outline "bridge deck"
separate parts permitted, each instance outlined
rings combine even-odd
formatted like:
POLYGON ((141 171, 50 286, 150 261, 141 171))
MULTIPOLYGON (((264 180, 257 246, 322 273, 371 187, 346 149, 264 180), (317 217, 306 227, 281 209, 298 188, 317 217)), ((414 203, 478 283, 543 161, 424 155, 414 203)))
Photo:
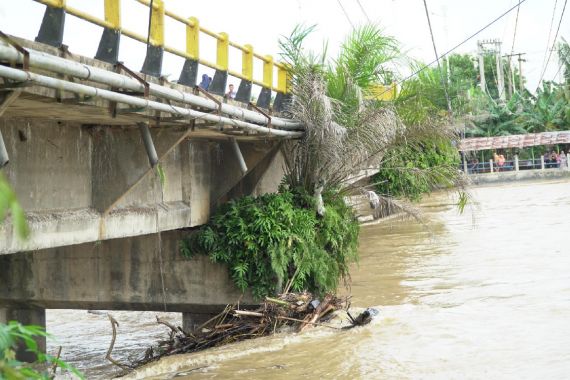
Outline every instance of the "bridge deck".
MULTIPOLYGON (((17 82, 4 78, 0 74, 0 80, 4 95, 8 91, 20 91, 18 98, 5 109, 4 117, 48 118, 54 120, 77 122, 82 124, 134 126, 142 122, 149 122, 152 127, 192 126, 195 137, 220 138, 228 139, 228 135, 241 140, 249 140, 275 138, 273 134, 240 129, 226 123, 218 123, 180 115, 175 112, 164 112, 134 107, 99 98, 91 98, 67 91, 44 87, 33 83, 17 82)), ((243 109, 251 109, 250 105, 241 103, 212 94, 204 94, 190 87, 169 82, 144 74, 135 73, 146 81, 187 94, 191 94, 220 103, 227 103, 243 109)), ((31 67, 30 72, 71 82, 144 98, 143 94, 135 94, 91 81, 74 78, 31 67)), ((47 53, 56 57, 62 57, 62 50, 43 44, 13 37, 9 37, 26 49, 47 53)), ((113 72, 117 72, 114 65, 86 57, 65 53, 65 59, 113 72)), ((218 114, 211 110, 150 95, 145 99, 200 112, 218 114)), ((277 118, 279 114, 272 115, 270 110, 258 110, 265 120, 266 115, 277 118)), ((0 101, 2 96, 0 91, 0 101)))

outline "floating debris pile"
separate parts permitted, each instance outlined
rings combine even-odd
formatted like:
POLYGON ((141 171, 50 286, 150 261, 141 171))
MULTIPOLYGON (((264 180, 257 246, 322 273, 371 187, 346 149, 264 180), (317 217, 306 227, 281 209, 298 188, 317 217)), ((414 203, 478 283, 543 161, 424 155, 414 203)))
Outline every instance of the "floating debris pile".
POLYGON ((170 355, 195 352, 244 340, 270 335, 284 329, 300 332, 304 331, 314 326, 322 326, 334 329, 344 329, 369 323, 371 319, 371 313, 369 309, 355 318, 349 315, 352 324, 342 328, 325 323, 334 317, 334 311, 349 308, 349 298, 341 298, 328 294, 321 300, 315 298, 309 293, 304 293, 287 293, 275 298, 267 297, 259 307, 253 310, 241 310, 239 306, 229 305, 219 314, 206 322, 191 333, 158 318, 157 323, 166 325, 170 330, 168 339, 158 342, 158 345, 147 349, 143 358, 133 362, 129 367, 134 368, 157 360, 170 355))

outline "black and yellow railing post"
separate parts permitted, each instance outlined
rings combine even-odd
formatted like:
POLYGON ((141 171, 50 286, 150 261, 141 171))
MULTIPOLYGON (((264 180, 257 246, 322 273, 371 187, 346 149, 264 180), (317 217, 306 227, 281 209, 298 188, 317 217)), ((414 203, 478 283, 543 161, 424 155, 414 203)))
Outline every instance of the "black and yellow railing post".
POLYGON ((154 0, 151 7, 149 8, 151 13, 150 20, 150 25, 149 42, 147 47, 147 51, 144 63, 141 72, 157 77, 161 76, 162 65, 164 49, 164 16, 165 12, 163 0, 154 0))
POLYGON ((46 8, 38 35, 35 40, 42 43, 57 47, 62 47, 66 12, 65 9, 65 0, 51 0, 42 2, 46 4, 46 8))
POLYGON ((104 27, 103 32, 95 58, 107 62, 114 64, 118 62, 118 58, 121 32, 121 0, 105 0, 104 5, 105 21, 112 27, 104 27))
POLYGON ((285 109, 290 102, 291 96, 288 90, 291 80, 289 71, 285 64, 281 63, 278 66, 278 77, 277 92, 275 98, 273 107, 274 111, 279 112, 285 109))
POLYGON ((194 17, 190 17, 186 24, 186 53, 188 56, 185 61, 179 78, 178 83, 193 87, 197 85, 197 80, 199 60, 199 40, 200 28, 198 19, 194 17))
POLYGON ((224 95, 227 83, 228 76, 229 60, 229 38, 227 33, 222 32, 218 34, 217 43, 216 66, 214 77, 210 86, 209 91, 214 94, 220 95, 224 95))
POLYGON ((242 53, 242 74, 245 79, 241 79, 239 87, 236 95, 235 100, 246 103, 249 103, 251 100, 252 86, 253 76, 253 58, 254 60, 253 47, 247 43, 243 48, 242 53))
POLYGON ((274 65, 272 56, 267 55, 263 57, 263 85, 259 96, 257 100, 257 106, 261 108, 269 109, 271 103, 271 99, 273 83, 273 73, 274 65))
POLYGON ((285 64, 274 62, 271 55, 262 55, 254 51, 253 45, 242 45, 229 40, 228 34, 215 32, 203 27, 195 17, 185 18, 165 9, 164 0, 133 0, 149 8, 150 22, 148 35, 142 35, 123 27, 121 20, 121 0, 104 0, 104 19, 68 5, 65 0, 33 0, 47 6, 40 30, 36 41, 45 43, 58 47, 62 46, 65 18, 68 14, 104 28, 95 58, 114 64, 118 62, 120 41, 124 36, 147 44, 147 52, 141 72, 158 77, 161 73, 164 51, 186 59, 177 83, 194 87, 198 81, 198 71, 202 65, 215 70, 214 77, 209 86, 208 91, 217 95, 225 95, 229 76, 239 79, 240 83, 235 99, 240 102, 250 103, 253 84, 262 87, 257 102, 258 107, 269 109, 271 105, 272 95, 276 95, 272 106, 275 111, 282 111, 290 100, 290 72, 285 64), (166 43, 165 38, 165 16, 186 26, 186 49, 182 50, 166 43), (215 64, 200 55, 200 42, 201 32, 217 40, 215 64), (231 70, 229 64, 229 47, 242 51, 241 71, 231 70), (263 66, 263 80, 254 77, 254 59, 262 60, 263 66), (274 86, 274 76, 276 68, 277 84, 274 86))

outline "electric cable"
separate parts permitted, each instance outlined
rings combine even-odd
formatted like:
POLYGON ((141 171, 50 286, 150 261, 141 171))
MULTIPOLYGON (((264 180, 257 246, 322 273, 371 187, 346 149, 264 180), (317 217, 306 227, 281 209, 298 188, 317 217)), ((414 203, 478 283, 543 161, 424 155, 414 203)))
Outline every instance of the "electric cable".
POLYGON ((340 0, 337 0, 337 2, 342 10, 345 16, 352 28, 353 29, 355 28, 354 25, 350 19, 350 18, 347 13, 340 0))
POLYGON ((447 87, 447 78, 445 78, 442 69, 439 59, 439 56, 437 50, 434 36, 433 32, 427 4, 427 0, 423 0, 427 19, 433 47, 437 63, 438 69, 440 73, 441 84, 442 84, 447 104, 448 113, 451 118, 452 114, 451 102, 450 100, 447 87))
POLYGON ((550 44, 551 32, 552 34, 552 28, 554 24, 555 14, 558 0, 555 0, 553 11, 550 24, 549 30, 546 47, 544 54, 543 61, 541 66, 541 70, 543 69, 545 64, 548 52, 548 48, 550 44))
MULTIPOLYGON (((512 42, 511 53, 509 54, 513 55, 515 43, 517 32, 518 23, 520 10, 520 3, 517 7, 517 10, 515 22, 513 40, 512 42)), ((509 59, 510 61, 510 58, 509 59)))
POLYGON ((559 33, 561 25, 564 15, 568 0, 565 0, 564 4, 557 29, 556 33, 554 37, 552 47, 548 56, 548 58, 540 79, 538 83, 539 83, 540 86, 540 83, 543 79, 547 69, 553 52, 555 47, 557 37, 559 33))
POLYGON ((153 9, 153 4, 154 0, 150 0, 149 11, 149 17, 147 35, 147 43, 146 41, 147 49, 148 49, 150 42, 151 28, 153 9))
POLYGON ((371 21, 367 13, 361 3, 360 0, 356 0, 356 1, 358 4, 362 12, 366 18, 369 24, 370 22, 371 24, 371 21))
MULTIPOLYGON (((441 55, 439 58, 442 58, 448 55, 491 26, 501 19, 527 0, 520 0, 516 5, 510 8, 494 19, 483 27, 478 30, 450 49, 441 55)), ((426 65, 420 69, 414 72, 403 79, 397 82, 398 85, 412 78, 428 68, 432 65, 438 61, 434 60, 426 65)), ((378 95, 380 96, 392 90, 393 89, 388 89, 378 95)))

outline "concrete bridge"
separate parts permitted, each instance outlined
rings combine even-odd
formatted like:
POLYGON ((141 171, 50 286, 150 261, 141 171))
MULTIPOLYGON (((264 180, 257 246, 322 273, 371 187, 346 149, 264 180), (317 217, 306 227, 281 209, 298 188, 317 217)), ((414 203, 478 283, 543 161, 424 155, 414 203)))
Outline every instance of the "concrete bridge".
POLYGON ((117 62, 119 41, 126 36, 146 43, 145 39, 121 27, 119 0, 105 1, 104 21, 67 6, 63 0, 44 1, 46 12, 35 43, 2 34, 0 46, 0 165, 26 211, 32 233, 28 241, 17 238, 9 220, 0 227, 0 322, 12 319, 45 326, 45 309, 51 308, 183 311, 186 329, 243 296, 242 302, 252 302, 251 296, 239 294, 222 266, 214 265, 206 257, 182 258, 177 245, 187 229, 206 223, 215 206, 237 196, 275 191, 282 177, 284 164, 280 152, 281 140, 297 138, 303 134, 300 124, 279 116, 288 99, 286 67, 253 51, 253 47, 230 42, 225 33, 214 33, 202 27, 195 18, 184 19, 169 13, 160 0, 155 0, 147 56, 139 73, 117 62), (70 14, 104 27, 96 59, 74 55, 62 43, 66 16, 70 14), (188 41, 185 51, 165 44, 164 17, 169 17, 186 24, 188 41), (182 55, 186 60, 177 84, 159 77, 164 52, 182 55), (215 65, 199 55, 198 44, 204 33, 219 40, 215 65), (199 65, 212 66, 216 71, 209 90, 195 88, 199 65), (228 48, 242 50, 242 73, 228 70, 228 48), (222 98, 229 75, 242 80, 235 100, 222 98), (253 59, 263 60, 263 78, 257 81, 253 75, 253 59), (256 104, 250 103, 254 84, 262 87, 256 104))

